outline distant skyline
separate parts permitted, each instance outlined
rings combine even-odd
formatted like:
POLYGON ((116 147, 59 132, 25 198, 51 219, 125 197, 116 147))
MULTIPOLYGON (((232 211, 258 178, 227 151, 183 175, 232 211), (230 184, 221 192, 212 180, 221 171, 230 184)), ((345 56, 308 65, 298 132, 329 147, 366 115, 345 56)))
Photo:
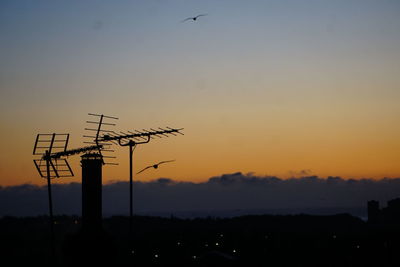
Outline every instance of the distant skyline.
MULTIPOLYGON (((392 0, 375 1, 357 0, 318 1, 314 0, 232 1, 64 1, 4 1, 0 2, 0 170, 0 186, 30 183, 41 185, 46 183, 36 172, 32 160, 33 144, 37 133, 71 133, 70 149, 82 146, 85 123, 89 111, 119 117, 116 128, 121 131, 166 126, 185 128, 185 136, 161 139, 137 148, 134 155, 135 172, 155 162, 172 159, 176 162, 134 176, 135 181, 147 181, 163 177, 190 182, 205 181, 208 177, 237 172, 276 176, 284 178, 316 175, 320 177, 367 178, 400 177, 400 104, 400 2, 392 0), (196 21, 179 22, 199 14, 209 14, 196 21)), ((119 165, 104 167, 104 182, 128 179, 128 150, 116 147, 119 165)), ((76 176, 60 180, 55 183, 80 182, 79 156, 69 158, 76 176)))
MULTIPOLYGON (((312 176, 293 179, 282 179, 278 177, 265 177, 239 173, 232 173, 210 178, 202 183, 180 182, 165 178, 161 178, 150 182, 135 182, 133 198, 134 212, 140 214, 170 216, 171 214, 188 217, 205 216, 235 216, 247 214, 298 214, 302 213, 323 215, 349 213, 355 216, 366 218, 368 200, 379 200, 382 207, 387 207, 387 201, 399 197, 400 183, 400 178, 394 179, 373 180, 369 179, 355 180, 345 180, 339 177, 331 177, 324 179, 316 176, 312 176)), ((0 187, 0 216, 36 216, 48 213, 46 202, 47 187, 34 185, 17 185, 19 186, 0 187)), ((53 189, 54 214, 81 215, 82 188, 78 182, 69 184, 54 184, 53 189)), ((128 215, 129 182, 110 182, 103 185, 103 213, 105 217, 116 215, 128 215)))

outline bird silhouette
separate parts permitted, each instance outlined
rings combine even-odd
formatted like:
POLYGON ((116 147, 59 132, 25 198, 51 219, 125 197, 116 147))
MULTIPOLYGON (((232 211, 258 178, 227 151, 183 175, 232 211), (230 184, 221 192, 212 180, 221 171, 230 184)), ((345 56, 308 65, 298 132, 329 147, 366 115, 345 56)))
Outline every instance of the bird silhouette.
POLYGON ((199 17, 208 15, 206 14, 201 14, 199 15, 198 15, 194 17, 190 17, 185 19, 186 20, 180 21, 183 22, 190 20, 196 21, 199 17))
POLYGON ((148 166, 135 174, 138 174, 150 168, 152 168, 157 169, 159 165, 166 163, 176 161, 174 160, 170 160, 166 161, 162 161, 156 164, 148 166))

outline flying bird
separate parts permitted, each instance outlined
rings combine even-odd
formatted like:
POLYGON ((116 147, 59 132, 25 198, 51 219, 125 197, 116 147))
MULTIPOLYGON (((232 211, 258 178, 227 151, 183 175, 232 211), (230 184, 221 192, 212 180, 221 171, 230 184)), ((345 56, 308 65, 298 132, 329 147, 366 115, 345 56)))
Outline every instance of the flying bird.
POLYGON ((156 164, 152 165, 149 166, 145 168, 138 172, 136 173, 138 174, 150 168, 152 168, 157 169, 159 165, 170 162, 174 162, 176 160, 170 160, 166 161, 162 161, 156 164))
POLYGON ((190 17, 185 19, 186 20, 180 21, 183 22, 190 20, 196 21, 199 17, 208 15, 206 14, 201 14, 199 15, 198 15, 194 17, 190 17))

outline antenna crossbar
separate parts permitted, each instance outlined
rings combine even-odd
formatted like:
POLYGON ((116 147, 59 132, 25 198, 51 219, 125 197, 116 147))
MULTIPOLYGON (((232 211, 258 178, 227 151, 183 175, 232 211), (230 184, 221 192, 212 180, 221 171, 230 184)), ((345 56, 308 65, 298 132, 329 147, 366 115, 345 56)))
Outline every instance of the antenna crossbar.
POLYGON ((183 128, 178 129, 170 128, 166 130, 153 130, 149 131, 147 130, 143 130, 143 132, 137 131, 136 132, 138 133, 134 133, 121 135, 112 136, 106 134, 97 140, 102 141, 111 141, 116 140, 118 141, 123 139, 140 138, 156 136, 160 137, 163 136, 168 136, 168 134, 179 133, 177 134, 185 135, 179 131, 183 130, 183 128))
MULTIPOLYGON (((55 159, 59 158, 63 156, 68 156, 82 153, 90 151, 102 149, 103 147, 103 145, 93 145, 95 146, 90 146, 74 149, 64 151, 51 154, 50 157, 51 158, 55 158, 55 159)), ((44 160, 46 157, 46 155, 44 155, 43 158, 44 160)))
POLYGON ((116 117, 108 116, 101 114, 88 113, 88 115, 101 117, 106 118, 114 119, 118 120, 118 118, 116 117))

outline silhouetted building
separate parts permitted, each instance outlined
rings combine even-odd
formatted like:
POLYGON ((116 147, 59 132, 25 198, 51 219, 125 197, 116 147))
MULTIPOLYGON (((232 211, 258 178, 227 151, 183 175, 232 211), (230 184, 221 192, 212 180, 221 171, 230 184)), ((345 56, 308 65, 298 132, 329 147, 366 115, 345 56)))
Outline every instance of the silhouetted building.
POLYGON ((380 209, 379 204, 379 202, 374 200, 368 201, 368 222, 371 223, 375 224, 379 223, 388 224, 396 224, 400 223, 400 198, 396 198, 396 199, 389 200, 387 203, 387 207, 380 209))
POLYGON ((88 153, 81 156, 82 176, 82 225, 83 231, 88 232, 96 232, 102 230, 102 167, 103 163, 102 156, 97 153, 88 153))
POLYGON ((368 201, 368 222, 370 223, 374 223, 374 224, 379 222, 380 212, 379 202, 375 200, 370 200, 372 201, 368 201))
POLYGON ((400 198, 395 198, 397 199, 393 199, 387 202, 387 208, 382 209, 384 220, 393 223, 400 223, 400 198))
POLYGON ((387 203, 387 207, 388 209, 400 211, 400 198, 396 198, 396 199, 389 200, 387 203))

